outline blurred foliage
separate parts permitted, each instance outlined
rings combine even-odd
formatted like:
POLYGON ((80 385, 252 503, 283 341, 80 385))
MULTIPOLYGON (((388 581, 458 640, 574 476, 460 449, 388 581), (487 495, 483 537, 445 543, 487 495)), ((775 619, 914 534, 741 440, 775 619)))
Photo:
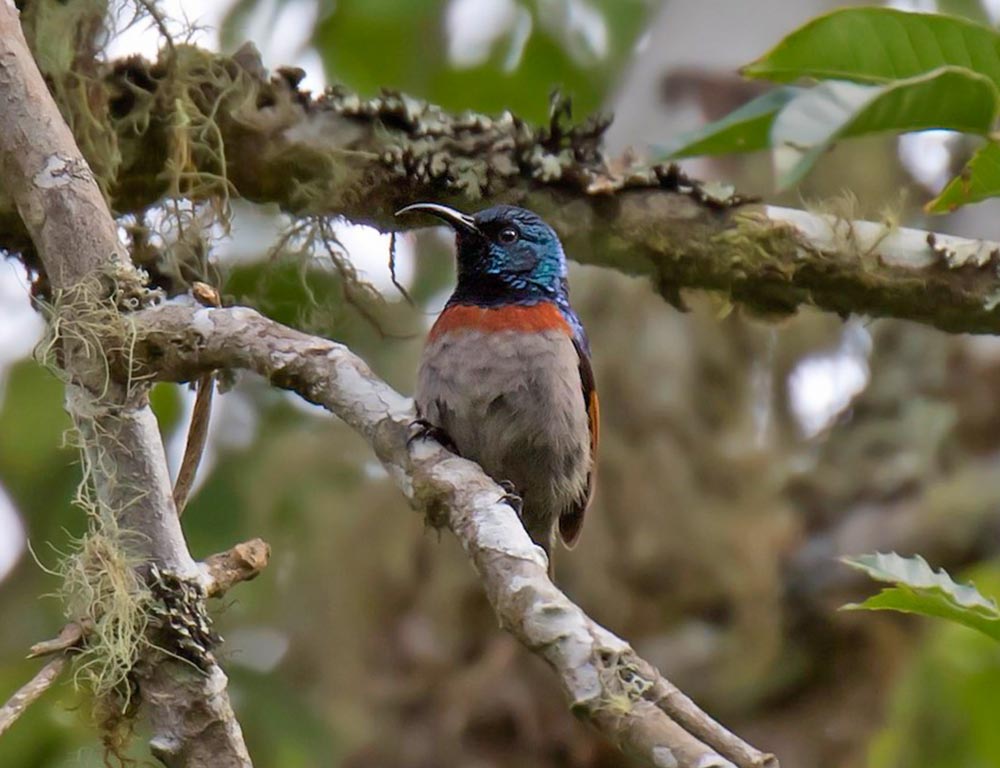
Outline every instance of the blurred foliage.
MULTIPOLYGON (((508 109, 527 119, 540 122, 547 118, 549 93, 557 88, 573 99, 580 115, 589 113, 601 107, 632 51, 653 4, 650 0, 510 0, 480 4, 496 29, 476 29, 482 49, 458 66, 449 55, 457 29, 449 29, 448 14, 469 25, 481 17, 474 0, 319 0, 319 20, 311 40, 323 60, 329 81, 341 82, 364 94, 373 94, 382 88, 397 89, 456 111, 469 110, 495 114, 508 109)), ((224 42, 232 45, 239 40, 248 19, 263 9, 263 0, 240 0, 233 6, 223 28, 224 42)), ((266 6, 275 18, 283 6, 282 2, 266 6)))
POLYGON ((846 564, 864 572, 876 581, 886 582, 894 585, 867 599, 862 603, 845 605, 844 609, 891 610, 941 618, 972 628, 996 640, 1000 640, 1000 611, 992 598, 985 597, 971 584, 958 584, 942 569, 935 572, 920 555, 906 559, 894 553, 843 557, 846 564))

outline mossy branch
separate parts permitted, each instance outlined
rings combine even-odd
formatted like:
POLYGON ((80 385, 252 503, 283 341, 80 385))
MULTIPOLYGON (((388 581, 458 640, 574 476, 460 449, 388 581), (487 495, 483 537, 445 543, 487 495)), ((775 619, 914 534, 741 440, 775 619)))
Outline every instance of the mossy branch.
MULTIPOLYGON (((475 209, 496 202, 514 202, 536 210, 556 227, 573 259, 650 277, 664 296, 678 304, 681 288, 713 290, 762 314, 785 315, 806 304, 837 313, 914 319, 952 332, 1000 332, 999 245, 894 228, 890 223, 861 222, 750 203, 728 190, 692 182, 670 166, 644 166, 605 157, 600 144, 607 122, 599 119, 571 125, 562 103, 556 102, 548 125, 532 126, 511 115, 452 114, 405 95, 389 93, 367 100, 339 86, 316 98, 298 88, 300 70, 282 70, 268 78, 252 45, 229 57, 178 44, 156 63, 134 58, 110 63, 100 79, 108 134, 114 138, 115 163, 104 157, 109 148, 87 141, 93 166, 111 175, 101 179, 116 212, 140 216, 165 196, 212 207, 223 220, 229 195, 278 206, 297 217, 336 215, 391 231, 401 226, 392 212, 413 200, 430 199, 475 209)), ((0 185, 0 247, 15 250, 29 245, 9 200, 10 190, 0 185)), ((62 108, 70 114, 83 107, 66 102, 62 108)))

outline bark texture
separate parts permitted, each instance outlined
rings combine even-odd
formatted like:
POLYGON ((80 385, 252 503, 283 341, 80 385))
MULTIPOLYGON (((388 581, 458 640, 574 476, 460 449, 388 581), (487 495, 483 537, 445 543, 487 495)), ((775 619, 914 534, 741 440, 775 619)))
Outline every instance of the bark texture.
MULTIPOLYGON (((90 344, 101 335, 86 325, 96 312, 102 321, 139 300, 143 285, 122 247, 112 217, 98 185, 51 96, 23 37, 14 3, 0 2, 0 161, 5 191, 13 202, 47 274, 57 306, 51 320, 59 325, 58 360, 67 380, 66 405, 81 436, 99 515, 108 515, 127 536, 131 557, 183 579, 197 579, 199 572, 189 552, 175 511, 158 424, 147 402, 145 387, 109 381, 98 348, 90 344)), ((250 766, 250 760, 227 697, 225 674, 211 661, 202 672, 193 671, 189 664, 152 652, 138 662, 141 700, 152 725, 154 752, 169 766, 250 766)))

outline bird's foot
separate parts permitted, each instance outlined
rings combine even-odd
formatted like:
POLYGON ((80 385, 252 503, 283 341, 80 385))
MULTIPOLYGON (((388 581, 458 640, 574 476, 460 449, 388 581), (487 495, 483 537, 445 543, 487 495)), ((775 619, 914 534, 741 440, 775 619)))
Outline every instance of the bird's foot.
POLYGON ((514 484, 508 480, 498 481, 498 485, 504 490, 504 494, 498 501, 505 503, 512 507, 518 516, 521 516, 523 508, 523 499, 519 494, 514 484))
POLYGON ((417 440, 432 439, 439 443, 443 447, 450 452, 459 455, 458 451, 452 439, 444 429, 431 423, 425 419, 419 418, 410 423, 410 434, 407 440, 407 447, 417 440))

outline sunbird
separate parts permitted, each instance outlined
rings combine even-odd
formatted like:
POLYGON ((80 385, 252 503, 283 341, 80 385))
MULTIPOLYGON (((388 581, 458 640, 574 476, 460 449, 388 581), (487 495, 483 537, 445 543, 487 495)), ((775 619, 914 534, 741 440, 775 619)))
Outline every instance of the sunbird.
POLYGON ((570 304, 565 253, 556 232, 532 211, 508 205, 494 206, 472 215, 435 203, 415 203, 396 213, 426 213, 448 222, 456 233, 457 285, 429 333, 419 369, 415 398, 419 428, 442 441, 459 455, 476 462, 505 489, 531 539, 546 552, 551 577, 553 550, 557 534, 568 548, 577 542, 593 492, 599 429, 599 406, 587 334, 570 304))

